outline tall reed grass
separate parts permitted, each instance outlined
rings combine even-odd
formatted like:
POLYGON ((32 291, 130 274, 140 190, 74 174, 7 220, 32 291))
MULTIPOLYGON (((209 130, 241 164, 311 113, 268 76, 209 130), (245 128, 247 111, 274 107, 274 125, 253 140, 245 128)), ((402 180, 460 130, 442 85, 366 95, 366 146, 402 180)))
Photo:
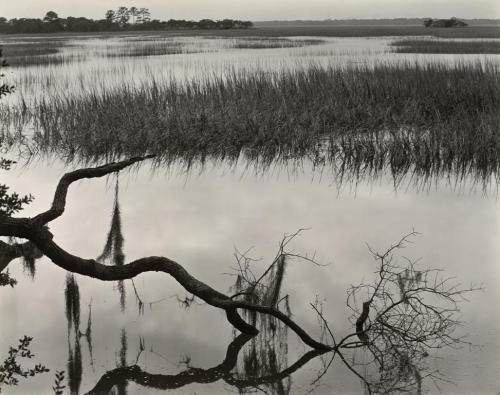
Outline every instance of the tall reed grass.
POLYGON ((156 152, 165 161, 183 160, 188 163, 203 162, 209 159, 235 161, 243 155, 248 159, 267 163, 308 158, 319 165, 327 163, 339 174, 374 174, 389 169, 396 176, 411 173, 426 177, 453 174, 464 177, 471 175, 485 181, 499 174, 500 159, 500 70, 492 63, 458 64, 408 64, 328 68, 316 67, 278 72, 232 72, 223 77, 208 78, 202 82, 190 82, 183 85, 175 82, 151 82, 142 86, 122 85, 119 89, 98 94, 90 90, 80 99, 62 93, 58 98, 41 98, 31 107, 10 108, 8 117, 19 124, 32 121, 35 130, 34 141, 38 149, 58 153, 70 159, 113 158, 156 152))

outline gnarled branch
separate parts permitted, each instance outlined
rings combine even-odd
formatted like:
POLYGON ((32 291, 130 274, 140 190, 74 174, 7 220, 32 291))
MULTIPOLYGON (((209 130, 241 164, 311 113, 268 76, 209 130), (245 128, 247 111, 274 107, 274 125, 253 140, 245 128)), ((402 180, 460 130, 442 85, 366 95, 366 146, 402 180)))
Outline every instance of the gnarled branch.
POLYGON ((153 157, 149 156, 133 158, 123 161, 109 164, 94 168, 81 169, 65 174, 61 179, 56 190, 51 208, 33 218, 0 218, 0 235, 17 237, 26 239, 34 243, 44 255, 51 259, 53 263, 70 272, 76 273, 104 281, 114 281, 131 279, 142 273, 151 272, 162 272, 170 275, 189 292, 212 306, 225 310, 228 320, 235 328, 244 333, 254 335, 258 332, 256 328, 244 321, 236 309, 244 309, 258 312, 276 317, 293 330, 306 344, 315 349, 325 351, 332 350, 331 346, 314 340, 305 330, 277 308, 235 300, 216 290, 189 274, 184 267, 169 258, 153 256, 142 258, 121 266, 108 266, 100 263, 93 259, 85 259, 71 254, 63 249, 53 240, 53 236, 46 226, 49 222, 61 216, 64 212, 68 190, 70 185, 77 180, 102 177, 121 170, 140 161, 153 157))
POLYGON ((155 157, 155 155, 149 155, 142 157, 136 157, 126 160, 114 163, 107 164, 99 167, 93 168, 79 169, 64 175, 59 182, 54 197, 51 208, 33 218, 33 221, 40 225, 44 225, 62 215, 64 211, 66 202, 66 198, 69 186, 74 182, 78 180, 102 177, 121 170, 138 162, 155 157))

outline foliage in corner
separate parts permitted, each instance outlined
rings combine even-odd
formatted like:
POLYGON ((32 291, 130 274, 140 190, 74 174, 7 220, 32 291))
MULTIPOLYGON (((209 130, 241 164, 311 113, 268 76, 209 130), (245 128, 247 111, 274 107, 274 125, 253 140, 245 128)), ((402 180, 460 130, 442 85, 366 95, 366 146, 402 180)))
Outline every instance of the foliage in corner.
POLYGON ((61 370, 63 371, 56 371, 55 376, 54 386, 52 387, 55 395, 63 395, 64 391, 66 387, 63 383, 65 379, 65 371, 61 370))
POLYGON ((9 273, 8 270, 5 272, 1 272, 0 275, 0 287, 5 286, 9 286, 13 287, 17 284, 17 280, 9 276, 11 275, 9 273))
POLYGON ((18 361, 18 358, 25 358, 30 359, 34 357, 29 348, 32 338, 27 336, 23 336, 25 337, 19 340, 19 345, 17 348, 11 347, 9 351, 8 356, 0 365, 0 393, 2 384, 13 386, 18 384, 20 378, 26 378, 35 376, 35 375, 50 371, 46 367, 40 364, 35 365, 33 368, 27 369, 22 367, 18 361))

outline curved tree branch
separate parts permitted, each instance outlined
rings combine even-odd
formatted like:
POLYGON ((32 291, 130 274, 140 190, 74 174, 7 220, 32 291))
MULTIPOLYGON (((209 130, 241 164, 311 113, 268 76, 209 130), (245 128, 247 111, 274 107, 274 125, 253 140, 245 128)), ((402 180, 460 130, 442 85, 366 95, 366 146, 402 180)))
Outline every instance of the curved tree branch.
POLYGON ((68 173, 62 177, 56 190, 51 208, 33 218, 14 218, 10 217, 0 218, 0 236, 12 236, 26 239, 34 243, 42 253, 58 266, 70 272, 76 273, 104 281, 113 281, 131 279, 142 273, 149 272, 162 272, 170 275, 189 292, 212 306, 225 310, 228 320, 235 328, 244 333, 254 335, 258 332, 256 328, 244 321, 238 313, 237 309, 244 309, 258 312, 276 317, 293 330, 306 344, 315 349, 326 351, 334 349, 329 345, 323 344, 315 340, 301 327, 285 314, 276 308, 234 300, 192 276, 178 263, 168 258, 154 256, 142 258, 121 266, 108 266, 100 263, 93 259, 85 259, 71 254, 59 246, 53 239, 53 235, 47 228, 46 224, 62 215, 65 208, 68 189, 71 183, 81 179, 102 177, 121 170, 137 162, 153 157, 149 156, 135 158, 94 168, 81 169, 68 173))
POLYGON ((66 202, 66 198, 69 186, 74 182, 81 179, 98 178, 121 170, 135 163, 151 158, 155 157, 155 155, 149 155, 142 157, 136 157, 126 160, 114 163, 107 164, 99 167, 93 168, 79 169, 69 173, 66 173, 60 180, 56 190, 51 208, 33 218, 33 221, 40 225, 44 225, 62 215, 64 211, 66 202))

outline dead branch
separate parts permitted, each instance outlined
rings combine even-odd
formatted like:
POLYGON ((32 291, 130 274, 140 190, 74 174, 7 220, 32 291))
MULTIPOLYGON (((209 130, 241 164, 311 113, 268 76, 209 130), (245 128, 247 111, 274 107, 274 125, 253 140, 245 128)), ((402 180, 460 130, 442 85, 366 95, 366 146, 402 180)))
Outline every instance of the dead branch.
MULTIPOLYGON (((427 368, 422 361, 430 355, 431 350, 444 347, 456 347, 467 343, 464 337, 455 333, 460 324, 459 313, 459 303, 466 299, 466 294, 482 288, 473 285, 466 287, 453 283, 453 278, 442 278, 440 269, 419 269, 417 261, 404 258, 404 263, 400 264, 394 256, 395 251, 404 248, 418 233, 412 231, 381 254, 369 248, 371 253, 378 265, 377 278, 373 284, 365 283, 351 287, 348 291, 347 305, 353 312, 352 320, 356 328, 356 333, 345 336, 336 346, 343 349, 363 347, 365 351, 366 365, 374 364, 380 376, 375 380, 363 375, 368 392, 382 393, 393 392, 407 392, 410 387, 419 393, 423 378, 428 377, 437 380, 442 379, 437 371, 425 373, 427 368), (355 335, 359 340, 352 340, 355 335), (358 300, 364 300, 360 305, 358 300)), ((350 370, 357 371, 344 358, 343 360, 350 370)))
MULTIPOLYGON (((142 258, 121 266, 108 266, 100 263, 93 259, 86 259, 71 254, 62 248, 53 240, 53 236, 45 225, 63 214, 65 209, 67 193, 70 185, 77 180, 102 177, 121 170, 136 163, 152 157, 152 156, 131 159, 94 168, 81 169, 68 173, 62 177, 57 187, 51 208, 33 218, 20 218, 4 217, 0 218, 0 235, 27 239, 36 245, 42 253, 60 267, 68 271, 97 279, 103 281, 115 281, 131 279, 145 272, 163 272, 171 276, 190 293, 210 305, 225 310, 228 321, 237 329, 243 333, 250 334, 255 334, 259 331, 253 326, 245 322, 240 316, 237 310, 241 309, 253 311, 272 316, 281 321, 290 328, 310 347, 320 350, 332 350, 331 346, 314 340, 306 331, 288 316, 274 307, 261 305, 244 301, 234 300, 192 276, 178 263, 168 258, 155 256, 142 258)), ((284 248, 287 244, 289 238, 283 244, 284 248)))

